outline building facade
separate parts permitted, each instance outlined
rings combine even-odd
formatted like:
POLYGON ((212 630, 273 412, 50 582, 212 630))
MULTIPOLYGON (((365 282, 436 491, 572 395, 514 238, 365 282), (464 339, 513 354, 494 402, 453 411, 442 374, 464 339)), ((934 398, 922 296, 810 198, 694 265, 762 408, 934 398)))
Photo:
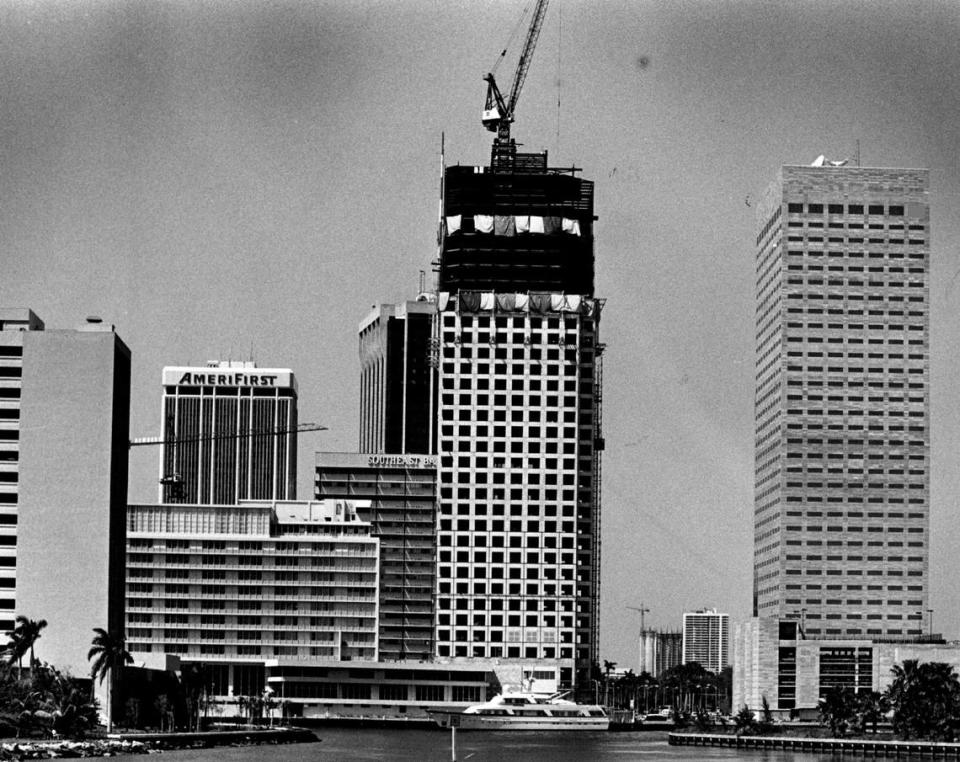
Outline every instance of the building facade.
POLYGON ((164 367, 163 372, 162 433, 163 444, 160 462, 160 503, 231 505, 241 500, 291 500, 296 498, 297 426, 297 385, 291 370, 259 368, 253 362, 213 361, 202 367, 164 367))
POLYGON ((584 684, 598 655, 599 623, 601 388, 599 325, 603 302, 593 296, 593 184, 575 176, 576 170, 549 169, 546 154, 517 154, 513 145, 506 153, 495 145, 491 167, 447 167, 444 174, 436 347, 439 385, 439 479, 437 653, 440 658, 521 659, 558 669, 560 685, 584 684))
POLYGON ((922 612, 928 607, 929 477, 929 231, 928 170, 821 166, 785 166, 758 206, 756 272, 755 514, 753 608, 757 617, 801 620, 808 638, 915 638, 922 633, 922 612))
POLYGON ((672 668, 682 663, 683 647, 683 631, 673 632, 668 632, 653 630, 641 630, 639 640, 639 663, 638 674, 646 672, 652 676, 657 677, 672 668))
POLYGON ((765 699, 777 716, 786 717, 792 715, 810 719, 817 719, 819 701, 830 688, 847 688, 856 692, 885 691, 894 680, 893 667, 907 660, 948 663, 956 670, 960 667, 960 646, 956 643, 916 643, 881 641, 866 639, 805 639, 799 621, 771 618, 752 618, 736 627, 733 678, 733 707, 747 706, 754 711, 761 711, 765 699))
POLYGON ((360 453, 395 453, 404 454, 435 453, 436 437, 436 370, 431 360, 433 343, 433 327, 436 310, 434 295, 430 294, 413 301, 376 307, 359 325, 359 341, 361 376, 360 399, 360 453))
POLYGON ((317 453, 315 491, 316 499, 348 499, 365 501, 357 503, 358 516, 371 524, 373 534, 380 542, 378 651, 381 661, 408 660, 429 660, 435 655, 434 638, 436 579, 436 501, 437 457, 432 455, 388 455, 333 453, 317 453))
POLYGON ((729 662, 729 614, 719 613, 714 609, 703 609, 695 612, 687 612, 683 614, 682 646, 682 663, 697 662, 708 671, 719 673, 729 662))
POLYGON ((130 351, 110 326, 92 317, 78 329, 48 329, 31 310, 0 308, 0 632, 13 629, 16 614, 50 622, 35 646, 36 657, 79 675, 90 671, 86 656, 95 626, 121 633, 123 627, 124 517, 126 501, 130 394, 130 351))
MULTIPOLYGON (((377 659, 378 573, 379 540, 372 536, 371 525, 356 514, 361 502, 328 500, 319 502, 249 501, 230 506, 184 504, 130 505, 127 514, 127 647, 136 658, 152 653, 177 654, 183 660, 232 666, 257 664, 261 675, 267 660, 282 658, 298 660, 372 661, 377 659)), ((253 673, 241 670, 245 680, 253 673)))

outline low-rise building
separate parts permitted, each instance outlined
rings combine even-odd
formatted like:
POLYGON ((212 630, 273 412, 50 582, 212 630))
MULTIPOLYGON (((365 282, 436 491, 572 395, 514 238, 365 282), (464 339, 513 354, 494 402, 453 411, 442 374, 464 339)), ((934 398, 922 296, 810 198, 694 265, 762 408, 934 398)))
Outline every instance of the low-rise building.
POLYGON ((922 642, 836 639, 805 639, 799 621, 773 618, 752 618, 736 627, 733 666, 733 710, 745 705, 759 712, 765 699, 775 716, 815 717, 819 700, 830 688, 849 688, 857 692, 885 690, 893 681, 892 667, 908 660, 947 663, 960 670, 960 643, 922 642))

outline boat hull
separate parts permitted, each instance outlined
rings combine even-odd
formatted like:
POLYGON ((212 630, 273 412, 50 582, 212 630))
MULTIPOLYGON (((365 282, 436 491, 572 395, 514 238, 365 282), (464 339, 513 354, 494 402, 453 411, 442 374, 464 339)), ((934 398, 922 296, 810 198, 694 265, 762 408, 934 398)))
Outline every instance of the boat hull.
POLYGON ((437 724, 444 728, 455 727, 460 730, 517 731, 608 731, 610 722, 608 717, 527 717, 489 716, 451 712, 428 711, 437 724))

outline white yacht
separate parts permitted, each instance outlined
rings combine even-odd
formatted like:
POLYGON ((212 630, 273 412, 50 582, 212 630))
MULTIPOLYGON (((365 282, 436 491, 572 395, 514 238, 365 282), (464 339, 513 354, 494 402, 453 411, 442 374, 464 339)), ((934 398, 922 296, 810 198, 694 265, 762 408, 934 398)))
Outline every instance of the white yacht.
POLYGON ((530 730, 551 731, 570 730, 605 731, 609 729, 610 720, 604 708, 598 705, 580 705, 563 698, 563 694, 546 695, 528 692, 514 692, 497 695, 487 702, 470 706, 462 711, 431 709, 427 710, 440 727, 455 727, 466 730, 530 730))

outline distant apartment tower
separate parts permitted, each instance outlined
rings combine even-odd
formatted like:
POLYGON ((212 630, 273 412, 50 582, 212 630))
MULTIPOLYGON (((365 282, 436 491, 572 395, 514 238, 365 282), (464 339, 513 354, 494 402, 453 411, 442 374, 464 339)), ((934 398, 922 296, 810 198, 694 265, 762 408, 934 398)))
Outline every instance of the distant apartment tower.
POLYGON ((360 451, 364 453, 436 453, 436 370, 431 362, 433 326, 436 307, 433 294, 414 301, 376 307, 359 325, 359 343, 361 371, 360 419, 360 451))
POLYGON ((929 237, 928 170, 821 166, 785 166, 758 205, 756 273, 755 524, 753 615, 803 621, 806 637, 847 638, 914 638, 922 633, 922 616, 928 605, 929 479, 929 237))
POLYGON ((134 654, 178 654, 183 660, 221 666, 217 682, 234 686, 233 695, 248 695, 250 682, 262 679, 265 662, 276 659, 299 663, 324 661, 377 660, 378 541, 371 535, 371 525, 356 514, 361 501, 244 501, 237 505, 130 505, 128 511, 127 557, 127 648, 134 654))
POLYGON ((718 673, 729 663, 729 614, 719 613, 714 609, 703 609, 698 611, 684 613, 683 618, 682 643, 682 663, 696 662, 711 672, 718 673))
POLYGON ((163 444, 160 461, 160 503, 173 503, 229 505, 245 499, 264 500, 290 500, 296 498, 297 436, 297 384, 290 369, 258 368, 254 362, 214 361, 202 367, 167 367, 163 368, 162 429, 163 444))
POLYGON ((379 552, 378 653, 381 661, 428 660, 434 656, 434 604, 436 588, 436 496, 437 458, 432 455, 411 455, 316 453, 315 496, 319 499, 346 498, 359 500, 356 509, 359 516, 371 524, 373 534, 379 541, 379 552))
POLYGON ((546 154, 520 154, 496 148, 489 167, 449 166, 444 172, 438 302, 439 440, 439 492, 437 654, 441 657, 520 659, 557 667, 562 686, 588 681, 590 665, 598 659, 600 530, 601 376, 599 322, 603 301, 593 296, 593 183, 576 177, 574 169, 548 168, 546 154))
POLYGON ((36 646, 36 657, 79 675, 90 671, 86 655, 94 626, 122 633, 124 617, 123 573, 131 360, 130 351, 110 326, 92 317, 78 329, 48 329, 30 309, 0 308, 0 632, 13 629, 16 614, 50 622, 36 646))
POLYGON ((638 674, 645 672, 656 678, 668 670, 682 663, 682 652, 683 636, 682 631, 676 632, 668 632, 653 630, 641 630, 639 641, 639 665, 638 674))

